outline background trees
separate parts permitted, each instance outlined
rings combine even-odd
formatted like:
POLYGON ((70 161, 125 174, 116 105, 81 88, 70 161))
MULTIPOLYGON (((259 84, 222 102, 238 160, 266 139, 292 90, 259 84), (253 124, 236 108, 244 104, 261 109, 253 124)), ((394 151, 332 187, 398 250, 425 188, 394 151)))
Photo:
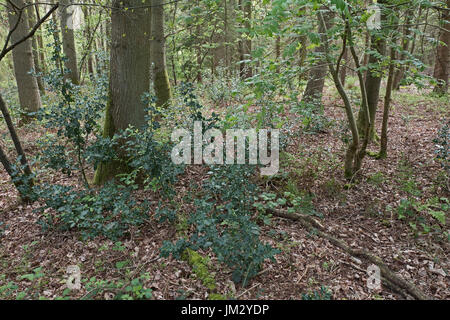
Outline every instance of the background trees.
MULTIPOLYGON (((151 262, 170 256, 186 261, 198 278, 175 275, 182 282, 195 280, 201 294, 164 289, 165 297, 223 298, 261 295, 249 289, 235 294, 252 281, 269 282, 266 296, 313 297, 295 292, 317 283, 309 279, 340 267, 342 253, 308 271, 308 267, 299 273, 296 289, 292 290, 292 270, 297 271, 290 256, 274 260, 275 255, 291 254, 284 249, 292 237, 313 243, 318 235, 326 239, 339 250, 381 267, 385 283, 383 297, 392 298, 392 286, 404 297, 446 296, 445 268, 425 270, 423 256, 429 243, 428 262, 444 261, 450 231, 446 220, 449 202, 448 13, 449 1, 434 1, 286 0, 261 1, 239 0, 87 0, 82 3, 66 0, 54 4, 17 0, 0 0, 0 97, 0 161, 4 169, 1 173, 0 204, 20 198, 33 221, 8 240, 7 248, 16 248, 11 239, 37 235, 51 245, 56 241, 125 241, 138 250, 125 261, 113 260, 106 262, 107 274, 128 278, 107 284, 86 282, 86 286, 100 286, 81 294, 102 296, 106 287, 117 298, 151 298, 147 275, 135 276, 133 269, 162 272, 166 263, 149 266, 138 262, 152 256, 151 262), (259 177, 255 164, 186 166, 173 163, 174 128, 198 129, 194 121, 202 121, 204 131, 214 128, 218 134, 229 129, 269 130, 273 139, 279 134, 279 171, 271 177, 259 177), (391 257, 393 247, 415 248, 417 255, 409 254, 405 271, 410 279, 422 278, 417 288, 389 270, 389 262, 398 265, 396 257, 385 263, 363 249, 369 241, 382 242, 393 246, 372 246, 378 256, 391 257), (216 286, 215 275, 195 273, 210 268, 207 256, 213 257, 215 271, 223 271, 219 278, 236 284, 216 286), (270 219, 274 215, 299 222, 302 228, 315 232, 314 238, 281 220, 270 219), (351 246, 325 232, 345 235, 351 246), (361 222, 372 237, 361 237, 361 222), (406 236, 423 237, 420 242, 409 241, 406 236), (64 237, 56 236, 63 229, 64 237)), ((318 262, 315 245, 300 246, 295 256, 305 258, 304 266, 318 262), (308 248, 314 248, 314 254, 302 256, 308 248)), ((347 289, 349 277, 337 291, 346 299, 356 292, 374 296, 363 287, 347 289)), ((11 214, 0 213, 16 226, 23 226, 22 212, 17 209, 11 214)), ((4 278, 18 273, 8 271, 0 279, 0 297, 13 286, 2 284, 4 278)), ((98 269, 89 258, 85 260, 89 280, 98 269)), ((100 254, 96 243, 88 254, 100 254)), ((329 298, 332 294, 321 287, 319 292, 329 298)), ((51 286, 59 290, 60 281, 51 286)), ((169 268, 177 269, 173 260, 169 268)))
MULTIPOLYGON (((21 120, 27 121, 28 113, 37 111, 41 106, 41 100, 37 81, 35 77, 29 73, 35 69, 32 48, 31 39, 28 39, 23 42, 14 48, 12 57, 14 64, 14 69, 21 109, 24 113, 21 120)), ((30 27, 28 23, 27 12, 18 8, 24 8, 25 2, 21 0, 14 1, 9 1, 7 5, 9 25, 9 31, 15 31, 11 33, 11 42, 16 43, 24 37, 26 36, 30 27)))

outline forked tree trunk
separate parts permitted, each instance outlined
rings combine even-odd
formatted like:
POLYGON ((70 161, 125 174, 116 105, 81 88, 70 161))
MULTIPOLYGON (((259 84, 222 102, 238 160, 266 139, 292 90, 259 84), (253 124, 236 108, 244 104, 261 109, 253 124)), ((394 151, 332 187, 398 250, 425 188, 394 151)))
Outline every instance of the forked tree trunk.
MULTIPOLYGON (((41 100, 38 86, 36 78, 28 73, 35 69, 33 58, 31 39, 28 39, 17 46, 12 50, 14 69, 18 90, 21 109, 26 113, 37 111, 41 106, 41 100)), ((19 11, 15 10, 8 2, 8 14, 10 29, 11 30, 17 25, 17 27, 11 36, 11 43, 17 42, 21 39, 28 33, 29 27, 25 10, 23 10, 21 16, 19 15, 19 11), (20 16, 20 20, 18 21, 19 16, 20 16)), ((23 0, 10 0, 17 8, 22 8, 26 5, 23 0)), ((24 114, 21 121, 25 122, 29 120, 29 116, 24 114)))

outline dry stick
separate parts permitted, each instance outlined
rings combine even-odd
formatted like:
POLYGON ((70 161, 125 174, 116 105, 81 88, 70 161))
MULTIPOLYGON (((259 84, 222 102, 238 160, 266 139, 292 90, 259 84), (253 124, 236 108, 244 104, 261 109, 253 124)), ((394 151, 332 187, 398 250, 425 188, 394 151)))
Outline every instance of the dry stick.
POLYGON ((395 287, 396 291, 400 291, 404 294, 408 294, 419 300, 428 300, 432 299, 429 297, 411 283, 403 279, 398 276, 386 266, 381 259, 363 250, 357 250, 350 247, 343 241, 332 236, 325 232, 323 226, 311 217, 303 214, 295 213, 290 213, 284 210, 271 210, 272 213, 277 216, 297 221, 306 228, 314 230, 317 235, 327 240, 334 245, 340 248, 347 253, 352 256, 364 259, 376 265, 380 268, 383 279, 390 287, 395 287))

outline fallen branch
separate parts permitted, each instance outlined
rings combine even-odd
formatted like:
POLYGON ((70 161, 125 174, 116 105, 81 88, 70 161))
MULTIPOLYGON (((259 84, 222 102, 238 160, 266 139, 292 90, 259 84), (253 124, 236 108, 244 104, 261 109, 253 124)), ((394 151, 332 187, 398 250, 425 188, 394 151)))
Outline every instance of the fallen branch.
POLYGON ((343 241, 332 236, 325 232, 325 228, 313 218, 304 214, 294 213, 290 213, 285 210, 270 210, 274 215, 285 218, 297 221, 303 226, 309 229, 314 230, 317 235, 327 240, 347 253, 352 256, 360 258, 370 262, 376 265, 380 268, 382 278, 388 286, 405 296, 407 294, 419 300, 429 300, 432 298, 429 297, 411 283, 403 279, 397 275, 387 267, 380 258, 373 255, 363 250, 357 250, 350 247, 343 241))

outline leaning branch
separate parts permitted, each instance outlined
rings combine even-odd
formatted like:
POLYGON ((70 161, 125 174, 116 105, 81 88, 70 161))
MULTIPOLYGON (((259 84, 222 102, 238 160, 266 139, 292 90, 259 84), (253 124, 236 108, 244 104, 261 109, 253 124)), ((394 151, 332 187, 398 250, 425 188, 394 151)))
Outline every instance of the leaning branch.
POLYGON ((284 210, 271 210, 272 213, 277 216, 297 221, 303 226, 310 230, 314 230, 315 234, 327 240, 332 244, 341 249, 349 255, 363 259, 379 267, 381 272, 381 276, 387 285, 403 295, 407 294, 418 300, 429 300, 432 298, 429 297, 411 283, 401 278, 388 268, 388 266, 379 258, 363 250, 354 249, 349 246, 343 241, 332 236, 325 232, 325 228, 321 224, 311 217, 303 214, 295 213, 291 213, 284 210))
POLYGON ((3 59, 6 54, 12 50, 18 45, 22 43, 33 36, 38 29, 46 20, 59 6, 58 2, 48 11, 46 15, 41 18, 34 26, 30 32, 19 40, 9 46, 7 46, 11 37, 12 34, 15 30, 16 29, 23 11, 23 8, 19 13, 19 18, 15 27, 9 31, 6 40, 3 50, 0 53, 0 61, 3 59))

